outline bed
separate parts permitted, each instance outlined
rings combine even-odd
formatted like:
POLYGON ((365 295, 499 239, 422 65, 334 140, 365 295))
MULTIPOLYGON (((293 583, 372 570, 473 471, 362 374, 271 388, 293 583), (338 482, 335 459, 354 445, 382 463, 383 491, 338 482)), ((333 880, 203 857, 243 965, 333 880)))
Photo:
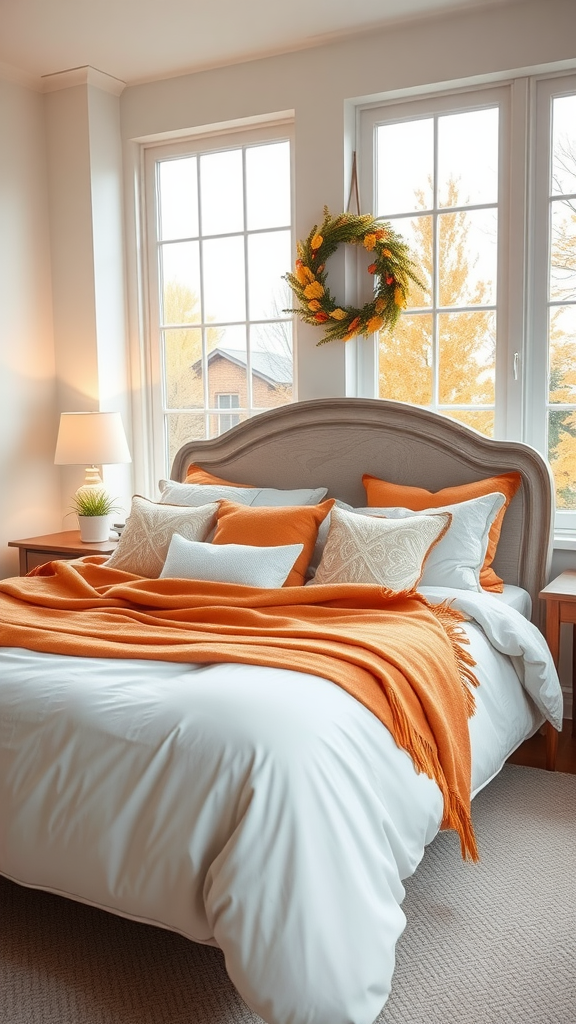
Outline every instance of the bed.
MULTIPOLYGON (((447 813, 438 778, 427 774, 367 704, 318 670, 319 656, 293 651, 293 663, 265 664, 252 651, 236 660, 204 654, 204 661, 144 656, 153 595, 164 587, 160 616, 183 617, 174 599, 176 574, 153 581, 89 558, 77 564, 53 563, 33 578, 0 582, 0 872, 17 883, 43 889, 222 948, 229 976, 246 1002, 270 1024, 371 1024, 384 1006, 393 981, 395 944, 405 925, 402 881, 414 872, 447 813), (22 622, 22 601, 43 596, 30 621, 58 622, 50 588, 73 580, 85 604, 96 603, 114 572, 116 608, 137 592, 140 603, 130 612, 143 646, 102 656, 90 636, 76 637, 68 653, 54 652, 41 641, 14 643, 13 613, 22 622)), ((371 500, 367 511, 366 479, 435 492, 517 473, 520 485, 506 507, 493 567, 505 583, 502 594, 462 588, 423 575, 407 597, 389 597, 388 586, 357 584, 341 592, 332 577, 295 586, 304 609, 350 608, 342 597, 370 591, 372 601, 406 601, 433 618, 452 608, 474 682, 475 713, 466 721, 470 797, 489 783, 515 748, 545 723, 561 728, 562 700, 557 674, 539 629, 539 594, 549 571, 553 504, 550 471, 542 458, 525 444, 493 441, 447 418, 402 403, 359 399, 327 399, 293 404, 257 416, 211 441, 191 441, 178 452, 164 490, 171 508, 192 464, 230 487, 325 490, 327 494, 309 509, 331 503, 321 551, 314 550, 317 573, 326 572, 328 542, 333 530, 389 518, 371 500)), ((258 622, 274 596, 292 590, 237 586, 237 600, 258 622)), ((435 533, 426 565, 456 521, 443 507, 417 514, 435 533)), ((221 583, 195 583, 198 593, 220 594, 221 583)), ((411 617, 397 604, 399 628, 411 617)), ((433 667, 421 665, 423 685, 433 667)))

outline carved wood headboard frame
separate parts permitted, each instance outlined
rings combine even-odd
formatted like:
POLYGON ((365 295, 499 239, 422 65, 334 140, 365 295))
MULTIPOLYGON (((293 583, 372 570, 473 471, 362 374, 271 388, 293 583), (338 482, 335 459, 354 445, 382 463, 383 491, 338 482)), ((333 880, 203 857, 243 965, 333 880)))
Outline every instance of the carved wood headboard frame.
POLYGON ((534 621, 539 623, 538 593, 548 580, 551 554, 554 492, 549 466, 538 452, 524 443, 492 440, 445 416, 408 404, 378 399, 334 398, 289 404, 253 417, 213 440, 188 442, 176 453, 171 473, 172 479, 183 480, 191 461, 232 482, 274 487, 328 486, 328 494, 356 506, 365 506, 366 498, 361 479, 364 472, 398 483, 424 487, 433 491, 514 470, 522 475, 522 485, 507 511, 494 567, 505 582, 523 586, 532 596, 534 621))

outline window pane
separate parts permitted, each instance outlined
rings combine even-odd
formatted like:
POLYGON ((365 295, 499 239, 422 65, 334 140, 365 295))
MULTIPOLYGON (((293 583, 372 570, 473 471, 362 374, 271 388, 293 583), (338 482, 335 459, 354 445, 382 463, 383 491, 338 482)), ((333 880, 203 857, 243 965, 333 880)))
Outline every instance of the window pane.
POLYGON ((233 426, 245 421, 250 417, 246 411, 239 411, 241 412, 231 414, 230 412, 212 413, 208 416, 209 433, 208 437, 217 437, 224 433, 233 426))
POLYGON ((245 286, 244 243, 242 236, 205 240, 203 247, 205 316, 206 321, 222 322, 244 320, 246 315, 245 286))
POLYGON ((571 510, 576 509, 576 411, 567 411, 554 410, 549 412, 548 419, 548 454, 556 486, 556 504, 558 509, 571 510))
POLYGON ((170 409, 204 408, 204 396, 202 362, 202 331, 197 329, 177 329, 163 332, 163 348, 165 399, 165 408, 170 409))
POLYGON ((409 308, 419 308, 432 305, 433 238, 433 217, 429 215, 422 215, 418 217, 394 219, 391 223, 392 228, 400 234, 410 250, 410 255, 415 265, 417 275, 425 285, 424 291, 415 284, 410 281, 407 298, 409 308))
POLYGON ((493 203, 498 201, 498 108, 494 107, 486 110, 472 111, 438 117, 438 202, 441 207, 493 203))
POLYGON ((551 194, 571 194, 576 193, 576 95, 554 98, 553 105, 552 183, 551 194))
POLYGON ((277 227, 289 225, 291 221, 290 200, 290 149, 288 141, 269 145, 247 148, 246 153, 246 178, 247 224, 248 230, 277 227))
POLYGON ((208 327, 207 332, 207 342, 208 354, 217 347, 221 350, 225 350, 231 353, 232 358, 236 355, 245 362, 246 356, 246 328, 244 324, 221 327, 208 327))
POLYGON ((439 373, 439 400, 441 404, 493 405, 495 398, 495 355, 496 343, 495 326, 496 318, 493 312, 471 311, 438 315, 439 373))
POLYGON ((434 130, 432 117, 386 125, 378 126, 376 135, 377 145, 377 207, 376 216, 387 216, 399 213, 406 213, 420 209, 431 209, 433 204, 434 130))
POLYGON ((235 409, 239 408, 239 396, 236 394, 217 394, 217 407, 220 409, 235 409))
POLYGON ((165 416, 165 425, 167 437, 168 457, 167 456, 168 470, 171 466, 177 452, 182 445, 192 440, 204 439, 206 435, 204 414, 192 414, 180 413, 165 416))
POLYGON ((258 408, 271 408, 291 402, 293 397, 292 322, 287 320, 253 325, 250 332, 252 373, 253 405, 258 408))
POLYGON ((576 307, 571 305, 566 307, 555 307, 550 310, 549 325, 549 399, 550 403, 569 404, 576 402, 576 307))
MULTIPOLYGON (((551 255, 550 278, 550 300, 576 300, 576 200, 569 200, 554 200, 551 205, 551 255)), ((576 162, 576 149, 574 156, 576 162)))
POLYGON ((251 319, 263 319, 281 316, 284 310, 291 307, 292 302, 290 288, 282 278, 291 262, 291 237, 289 231, 278 231, 248 236, 248 274, 249 296, 249 315, 251 319))
POLYGON ((158 165, 159 183, 160 237, 163 240, 198 236, 197 177, 197 160, 195 156, 179 159, 162 161, 158 165))
POLYGON ((487 436, 494 437, 494 412, 489 410, 483 411, 461 410, 441 410, 443 414, 477 430, 487 436))
POLYGON ((201 321, 199 251, 197 242, 182 242, 163 245, 160 250, 162 289, 162 306, 161 319, 164 324, 192 323, 201 321))
POLYGON ((379 397, 408 402, 420 405, 432 404, 433 392, 432 359, 432 316, 428 314, 413 315, 403 314, 392 332, 386 331, 379 332, 379 397))
POLYGON ((497 214, 494 209, 442 214, 438 217, 439 234, 439 306, 454 306, 494 304, 496 300, 497 258, 497 214))
POLYGON ((201 177, 201 201, 202 233, 206 235, 219 234, 242 231, 244 226, 243 199, 242 150, 236 149, 203 155, 200 159, 201 177))

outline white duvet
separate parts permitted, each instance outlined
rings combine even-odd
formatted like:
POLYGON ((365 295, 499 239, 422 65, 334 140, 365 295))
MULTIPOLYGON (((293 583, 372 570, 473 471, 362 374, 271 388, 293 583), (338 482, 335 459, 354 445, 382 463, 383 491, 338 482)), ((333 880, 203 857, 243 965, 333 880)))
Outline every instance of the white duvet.
MULTIPOLYGON (((372 1024, 391 990, 395 944, 404 927, 402 880, 415 870, 442 819, 442 798, 435 783, 417 772, 377 718, 331 681, 297 672, 236 664, 200 666, 142 661, 84 659, 0 649, 0 873, 24 884, 49 890, 222 947, 231 979, 249 1006, 271 1024, 372 1024)), ((562 701, 557 676, 540 633, 520 614, 490 596, 458 592, 454 604, 476 620, 466 627, 477 664, 477 711, 470 724, 473 760, 472 788, 475 793, 499 770, 508 754, 547 718, 561 727, 562 701)), ((447 591, 426 591, 431 600, 442 600, 447 591)))

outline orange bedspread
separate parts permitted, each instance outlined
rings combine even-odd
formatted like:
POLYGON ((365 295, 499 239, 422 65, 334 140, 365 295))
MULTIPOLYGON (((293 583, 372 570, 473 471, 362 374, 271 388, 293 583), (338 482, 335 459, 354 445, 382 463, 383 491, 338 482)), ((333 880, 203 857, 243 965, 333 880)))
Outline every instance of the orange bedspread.
POLYGON ((34 576, 0 581, 0 645, 66 655, 200 662, 240 662, 294 669, 333 680, 371 710, 391 732, 397 744, 409 753, 417 770, 436 780, 444 797, 443 828, 454 828, 460 836, 463 856, 478 859, 470 815, 470 782, 471 774, 468 720, 475 705, 468 683, 475 683, 461 626, 462 616, 444 606, 431 606, 417 593, 395 595, 384 588, 368 585, 293 587, 271 590, 176 579, 148 580, 105 567, 98 556, 73 563, 58 560, 34 576))

